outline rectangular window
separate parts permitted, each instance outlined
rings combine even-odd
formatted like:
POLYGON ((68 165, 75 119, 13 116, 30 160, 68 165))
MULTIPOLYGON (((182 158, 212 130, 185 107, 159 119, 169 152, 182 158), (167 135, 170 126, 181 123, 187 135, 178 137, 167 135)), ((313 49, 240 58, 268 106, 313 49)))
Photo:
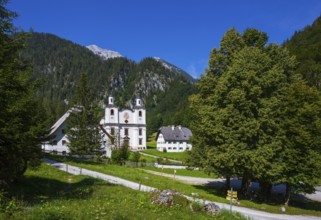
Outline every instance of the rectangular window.
POLYGON ((139 145, 142 145, 142 138, 140 138, 139 141, 139 145))
POLYGON ((140 137, 142 134, 142 130, 143 129, 139 128, 139 133, 140 137))
POLYGON ((128 128, 125 128, 124 131, 124 135, 127 136, 128 136, 128 128))

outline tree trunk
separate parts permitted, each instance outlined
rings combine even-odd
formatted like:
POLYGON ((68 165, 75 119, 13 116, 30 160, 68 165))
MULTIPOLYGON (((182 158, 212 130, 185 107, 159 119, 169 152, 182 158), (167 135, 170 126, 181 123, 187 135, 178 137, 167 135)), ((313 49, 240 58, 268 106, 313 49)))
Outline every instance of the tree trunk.
POLYGON ((291 191, 291 187, 289 183, 286 183, 286 187, 285 198, 285 206, 288 206, 290 199, 291 191))
POLYGON ((251 174, 250 176, 249 172, 245 171, 243 175, 242 180, 241 191, 243 195, 248 196, 250 194, 251 180, 251 174))
POLYGON ((230 176, 226 176, 226 181, 225 186, 228 191, 231 187, 231 183, 230 176))
POLYGON ((265 201, 268 200, 271 194, 272 184, 268 182, 264 181, 260 181, 260 193, 263 198, 265 201))

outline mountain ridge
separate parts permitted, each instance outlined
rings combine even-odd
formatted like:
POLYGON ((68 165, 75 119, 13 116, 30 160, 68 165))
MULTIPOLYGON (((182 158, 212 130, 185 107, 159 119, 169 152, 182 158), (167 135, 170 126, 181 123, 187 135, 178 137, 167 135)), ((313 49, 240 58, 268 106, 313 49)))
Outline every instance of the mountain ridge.
POLYGON ((33 80, 37 80, 42 85, 37 91, 36 95, 42 99, 48 112, 53 117, 52 121, 60 117, 68 107, 65 103, 72 101, 75 88, 79 79, 80 73, 87 73, 88 77, 88 85, 92 90, 97 100, 102 103, 106 103, 109 94, 113 94, 115 98, 115 104, 121 107, 128 107, 134 100, 136 96, 140 96, 143 100, 148 113, 147 118, 148 127, 150 132, 156 131, 161 125, 180 124, 184 126, 188 125, 189 118, 187 103, 188 96, 192 94, 195 90, 195 84, 185 75, 179 74, 164 66, 161 62, 149 57, 143 59, 138 63, 123 57, 119 57, 103 60, 85 47, 64 39, 52 34, 40 33, 32 33, 27 43, 27 48, 20 54, 23 58, 30 62, 33 67, 31 76, 33 80))
POLYGON ((100 56, 103 60, 107 60, 112 58, 123 57, 119 52, 114 51, 101 48, 94 44, 86 46, 87 50, 88 49, 96 55, 100 56))

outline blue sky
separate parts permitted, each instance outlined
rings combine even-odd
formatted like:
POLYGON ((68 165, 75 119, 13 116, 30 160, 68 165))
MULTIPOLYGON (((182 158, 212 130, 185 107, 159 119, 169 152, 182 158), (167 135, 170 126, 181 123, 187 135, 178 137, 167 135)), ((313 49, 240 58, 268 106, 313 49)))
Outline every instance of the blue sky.
POLYGON ((7 6, 11 10, 18 13, 19 17, 13 21, 15 25, 27 31, 32 27, 33 31, 51 33, 85 46, 95 44, 103 48, 116 51, 130 59, 138 61, 145 57, 159 57, 185 70, 194 77, 199 77, 206 67, 211 49, 219 46, 220 40, 226 31, 232 27, 242 31, 249 27, 258 29, 265 32, 270 36, 269 41, 280 44, 293 35, 294 31, 299 30, 312 23, 321 13, 321 0, 201 0, 85 0, 54 0, 49 1, 39 0, 11 0, 7 6))

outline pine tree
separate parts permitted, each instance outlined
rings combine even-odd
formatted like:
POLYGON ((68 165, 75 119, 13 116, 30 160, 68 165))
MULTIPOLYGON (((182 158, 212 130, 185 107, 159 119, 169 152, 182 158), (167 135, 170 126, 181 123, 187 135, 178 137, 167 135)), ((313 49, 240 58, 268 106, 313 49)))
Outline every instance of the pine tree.
POLYGON ((92 94, 87 84, 87 74, 81 74, 80 79, 78 83, 75 96, 68 120, 67 125, 67 133, 69 141, 68 146, 72 154, 89 155, 95 154, 97 155, 101 154, 101 135, 99 127, 99 122, 101 114, 99 109, 94 101, 92 94))
POLYGON ((27 168, 28 164, 35 164, 39 163, 41 155, 41 145, 40 147, 41 138, 44 134, 45 122, 45 115, 41 105, 33 97, 35 88, 35 84, 30 82, 30 69, 28 65, 20 59, 18 52, 22 49, 27 36, 23 33, 17 34, 12 24, 12 20, 16 17, 15 13, 8 11, 5 7, 7 1, 1 0, 0 3, 0 101, 1 105, 0 112, 0 187, 8 184, 24 173, 27 168))

